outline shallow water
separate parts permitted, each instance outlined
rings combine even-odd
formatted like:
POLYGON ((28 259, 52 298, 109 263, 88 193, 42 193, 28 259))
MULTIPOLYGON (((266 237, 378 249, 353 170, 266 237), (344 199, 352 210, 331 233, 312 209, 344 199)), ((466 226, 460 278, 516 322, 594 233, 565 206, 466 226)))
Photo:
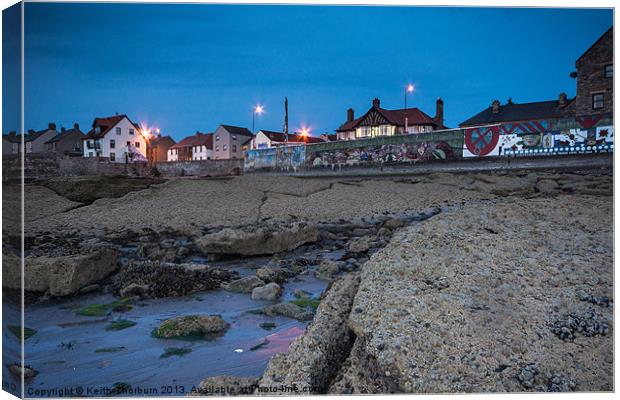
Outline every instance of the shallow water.
MULTIPOLYGON (((114 312, 104 317, 79 316, 74 312, 77 308, 93 304, 108 304, 119 298, 109 294, 83 295, 66 301, 26 306, 25 326, 36 329, 37 333, 25 342, 26 364, 38 371, 38 375, 27 385, 26 396, 45 397, 47 393, 34 391, 80 387, 84 396, 103 395, 94 391, 98 388, 109 387, 119 382, 126 382, 134 388, 153 390, 149 395, 182 395, 188 392, 204 378, 217 375, 261 376, 271 356, 279 352, 286 351, 291 341, 304 332, 308 323, 282 317, 273 317, 247 312, 275 302, 252 300, 249 294, 240 294, 219 290, 197 293, 184 297, 137 301, 129 312, 114 312), (208 340, 193 341, 152 338, 151 333, 164 319, 191 314, 220 314, 231 326, 223 336, 208 340), (136 325, 119 331, 106 331, 106 325, 120 318, 136 322, 136 325), (192 349, 185 355, 161 358, 166 348, 192 349), (275 329, 266 330, 258 326, 264 322, 276 323, 275 329), (96 352, 96 349, 122 347, 119 352, 96 352), (266 345, 251 349, 266 341, 266 345)), ((284 291, 281 301, 292 300, 295 289, 302 289, 318 297, 324 290, 327 283, 318 279, 310 272, 290 279, 283 285, 284 291)), ((254 269, 243 267, 247 261, 232 260, 211 265, 236 270, 243 276, 254 273, 254 269)), ((3 313, 19 317, 19 310, 5 302, 3 313)), ((5 329, 4 340, 19 347, 18 339, 5 329)), ((4 358, 5 377, 16 378, 7 373, 7 364, 17 361, 4 358)), ((257 266, 265 265, 269 258, 252 259, 257 266)), ((321 250, 304 254, 318 256, 321 250)), ((56 398, 60 393, 51 392, 56 398)))

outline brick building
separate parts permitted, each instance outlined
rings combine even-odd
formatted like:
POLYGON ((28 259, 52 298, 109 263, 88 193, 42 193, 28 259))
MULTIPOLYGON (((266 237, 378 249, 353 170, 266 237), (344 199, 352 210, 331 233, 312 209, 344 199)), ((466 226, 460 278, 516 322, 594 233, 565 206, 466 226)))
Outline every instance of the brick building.
POLYGON ((577 78, 576 111, 577 115, 586 115, 608 113, 613 113, 613 27, 611 27, 581 56, 577 60, 575 64, 576 71, 570 75, 577 78))

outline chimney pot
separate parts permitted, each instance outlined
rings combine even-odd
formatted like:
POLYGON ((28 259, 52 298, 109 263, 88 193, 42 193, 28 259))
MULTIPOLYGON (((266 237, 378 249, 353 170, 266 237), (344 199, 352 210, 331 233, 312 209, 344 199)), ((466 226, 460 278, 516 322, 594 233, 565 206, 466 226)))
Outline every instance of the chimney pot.
POLYGON ((372 106, 375 108, 380 108, 380 100, 378 98, 374 98, 372 102, 372 106))
POLYGON ((499 113, 500 107, 500 103, 497 99, 492 102, 492 112, 495 113, 499 113))
POLYGON ((74 123, 74 125, 73 125, 75 130, 79 130, 79 125, 78 123, 74 123))
POLYGON ((347 111, 347 122, 350 122, 354 120, 355 119, 354 114, 354 110, 351 108, 350 107, 347 111))
POLYGON ((61 132, 65 132, 66 130, 64 126, 62 127, 61 128, 61 132))
POLYGON ((52 122, 51 121, 48 125, 48 129, 51 130, 56 130, 56 124, 52 122))
POLYGON ((567 104, 567 97, 566 93, 563 92, 559 94, 559 98, 558 103, 560 107, 565 107, 567 104))

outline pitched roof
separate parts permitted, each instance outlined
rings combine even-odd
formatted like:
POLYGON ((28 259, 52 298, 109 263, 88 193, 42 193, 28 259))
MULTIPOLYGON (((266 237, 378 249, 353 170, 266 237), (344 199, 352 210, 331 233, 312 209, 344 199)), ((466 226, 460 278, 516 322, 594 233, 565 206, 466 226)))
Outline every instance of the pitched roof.
POLYGON ((139 131, 140 127, 131 121, 128 116, 124 114, 109 117, 95 118, 92 125, 92 129, 82 138, 83 140, 88 139, 94 139, 103 138, 115 125, 119 123, 122 119, 127 118, 132 125, 139 131), (100 128, 100 132, 96 134, 96 129, 98 127, 100 128))
POLYGON ((504 105, 500 105, 499 112, 493 114, 493 108, 490 106, 472 117, 461 123, 460 126, 482 125, 491 123, 512 122, 536 119, 554 119, 563 117, 570 110, 574 107, 574 98, 567 101, 567 105, 560 108, 558 100, 524 103, 519 104, 515 103, 509 103, 504 105))
POLYGON ((46 144, 54 142, 57 142, 68 136, 72 134, 79 133, 80 136, 83 136, 85 134, 78 128, 72 128, 61 132, 44 143, 46 144))
POLYGON ((276 142, 283 143, 287 142, 294 143, 321 143, 325 141, 318 137, 303 135, 292 133, 288 133, 288 140, 286 140, 284 132, 280 132, 261 130, 271 141, 276 142))
POLYGON ((407 126, 422 125, 429 125, 438 126, 435 120, 427 114, 417 108, 409 108, 405 109, 389 110, 378 107, 371 107, 364 115, 352 121, 349 121, 340 126, 336 131, 345 131, 355 129, 366 116, 368 114, 374 110, 378 112, 393 125, 401 126, 405 126, 405 118, 407 118, 407 126))
POLYGON ((158 135, 150 139, 150 145, 153 147, 160 145, 166 145, 171 146, 175 144, 176 143, 172 137, 170 136, 164 136, 158 135))
POLYGON ((209 149, 213 149, 213 133, 204 134, 206 133, 197 132, 195 135, 189 136, 183 139, 179 142, 170 147, 172 149, 188 147, 201 146, 205 146, 209 149))
POLYGON ((222 124, 221 127, 222 127, 231 134, 248 136, 252 137, 253 136, 252 132, 247 129, 248 128, 239 127, 235 126, 225 125, 222 124))
POLYGON ((598 38, 582 55, 576 60, 576 64, 578 64, 580 60, 590 52, 605 36, 611 33, 613 36, 612 30, 613 32, 613 24, 609 29, 598 38))

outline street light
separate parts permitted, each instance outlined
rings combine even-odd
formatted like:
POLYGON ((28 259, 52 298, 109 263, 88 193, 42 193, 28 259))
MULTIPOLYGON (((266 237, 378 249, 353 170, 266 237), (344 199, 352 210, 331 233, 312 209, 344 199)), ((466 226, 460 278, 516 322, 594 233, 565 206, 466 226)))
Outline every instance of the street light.
POLYGON ((310 128, 306 127, 307 126, 302 126, 301 131, 300 129, 300 134, 303 136, 307 137, 310 133, 310 128))
POLYGON ((260 105, 256 105, 253 109, 252 128, 252 133, 256 132, 255 131, 255 117, 258 113, 258 115, 262 115, 263 112, 264 114, 264 107, 260 105))
POLYGON ((410 83, 410 84, 407 85, 405 92, 404 104, 405 114, 405 125, 404 134, 407 134, 408 126, 408 118, 406 114, 407 106, 407 98, 409 93, 413 93, 415 88, 414 89, 414 85, 410 83))

